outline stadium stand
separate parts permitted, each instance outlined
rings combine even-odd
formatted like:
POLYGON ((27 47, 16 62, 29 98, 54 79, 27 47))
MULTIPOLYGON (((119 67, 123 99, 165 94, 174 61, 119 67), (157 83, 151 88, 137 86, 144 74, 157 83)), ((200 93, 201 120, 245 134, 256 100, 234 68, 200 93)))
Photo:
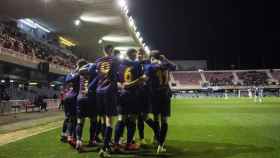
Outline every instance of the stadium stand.
POLYGON ((245 89, 256 86, 264 86, 268 88, 278 88, 280 81, 280 70, 224 70, 222 71, 200 71, 202 72, 194 71, 176 71, 171 73, 171 78, 170 85, 173 90, 196 89, 203 89, 211 87, 219 87, 219 89, 245 89))
POLYGON ((209 82, 210 86, 232 86, 233 84, 233 78, 234 80, 233 73, 231 72, 205 72, 204 74, 206 78, 207 81, 209 82))
POLYGON ((171 76, 171 86, 174 87, 180 88, 189 87, 199 87, 202 80, 201 75, 199 72, 191 71, 174 71, 176 72, 172 72, 170 78, 171 76))
POLYGON ((50 63, 51 64, 57 65, 71 69, 72 67, 73 69, 73 64, 71 64, 76 62, 78 58, 76 56, 63 53, 61 50, 57 49, 55 50, 44 44, 34 39, 30 39, 27 35, 19 31, 19 30, 20 29, 2 24, 0 26, 0 47, 12 50, 21 53, 22 55, 26 55, 32 59, 36 59, 46 61, 50 63))
POLYGON ((273 78, 274 79, 278 81, 279 84, 280 80, 280 70, 273 70, 272 69, 271 74, 273 78))
POLYGON ((237 74, 240 80, 242 80, 243 84, 243 86, 252 86, 267 85, 268 83, 268 79, 269 79, 265 71, 244 71, 242 72, 237 72, 237 74))

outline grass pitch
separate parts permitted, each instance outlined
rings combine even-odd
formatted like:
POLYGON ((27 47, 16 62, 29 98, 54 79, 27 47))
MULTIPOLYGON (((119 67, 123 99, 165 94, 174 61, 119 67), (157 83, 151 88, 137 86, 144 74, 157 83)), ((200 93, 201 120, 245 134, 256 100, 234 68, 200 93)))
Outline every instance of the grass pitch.
MULTIPOLYGON (((169 131, 167 141, 167 145, 168 153, 160 156, 155 156, 155 149, 151 146, 137 154, 123 155, 114 155, 111 157, 147 158, 159 157, 178 158, 224 158, 228 157, 233 158, 280 158, 280 98, 265 98, 263 103, 255 103, 251 100, 247 98, 235 99, 218 99, 177 99, 172 101, 172 116, 169 121, 169 131)), ((0 147, 0 158, 92 158, 97 157, 97 152, 88 152, 79 154, 67 144, 63 144, 59 141, 60 129, 56 129, 51 131, 34 136, 12 143, 0 147)), ((146 128, 146 138, 149 139, 153 136, 150 129, 146 128)), ((88 139, 88 124, 84 132, 85 141, 88 139)))

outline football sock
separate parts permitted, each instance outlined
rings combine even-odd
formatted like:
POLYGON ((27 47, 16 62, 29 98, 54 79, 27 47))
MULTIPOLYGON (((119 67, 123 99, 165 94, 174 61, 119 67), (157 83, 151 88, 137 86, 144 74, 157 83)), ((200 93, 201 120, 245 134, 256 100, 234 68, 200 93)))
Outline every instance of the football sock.
POLYGON ((139 116, 137 122, 137 126, 140 139, 144 139, 144 120, 142 116, 139 116))
POLYGON ((76 128, 76 136, 77 140, 82 140, 83 128, 83 122, 81 118, 80 121, 77 123, 76 128))
POLYGON ((103 149, 106 150, 106 149, 110 149, 110 142, 112 135, 112 129, 113 131, 112 127, 106 127, 105 132, 104 145, 103 149))
POLYGON ((159 121, 154 121, 154 129, 155 133, 154 133, 157 140, 158 142, 160 138, 159 139, 160 133, 161 129, 160 131, 160 126, 159 121))
POLYGON ((160 137, 159 142, 161 146, 164 144, 168 129, 168 123, 164 122, 163 124, 162 122, 160 133, 160 137))
POLYGON ((127 144, 128 144, 132 143, 136 128, 136 123, 134 121, 130 120, 129 119, 127 126, 127 144))
POLYGON ((118 121, 115 128, 115 134, 114 141, 117 145, 118 144, 121 136, 123 132, 125 124, 124 121, 118 121))
POLYGON ((90 121, 90 140, 91 142, 95 140, 96 136, 97 125, 97 121, 96 121, 92 119, 90 121))

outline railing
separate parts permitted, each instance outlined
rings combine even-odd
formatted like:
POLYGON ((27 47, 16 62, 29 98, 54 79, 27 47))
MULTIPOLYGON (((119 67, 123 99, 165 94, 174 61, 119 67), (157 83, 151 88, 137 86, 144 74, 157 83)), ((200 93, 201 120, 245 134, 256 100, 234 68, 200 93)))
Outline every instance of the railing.
MULTIPOLYGON (((21 113, 26 111, 26 105, 30 103, 30 100, 10 100, 8 101, 1 101, 0 104, 0 115, 4 115, 16 113, 21 113), (17 109, 13 109, 16 107, 17 107, 17 109)), ((47 104, 47 109, 58 109, 59 103, 60 103, 59 99, 44 99, 44 103, 45 101, 47 104)))
MULTIPOLYGON (((180 81, 175 78, 174 79, 174 72, 171 72, 171 76, 170 85, 172 90, 181 90, 196 89, 196 90, 205 88, 209 88, 228 89, 246 89, 251 88, 255 85, 242 85, 244 84, 239 85, 238 83, 242 83, 242 80, 240 80, 238 74, 235 73, 240 72, 249 72, 253 71, 260 72, 266 72, 271 70, 266 69, 256 70, 226 70, 218 71, 220 70, 214 71, 205 71, 201 73, 205 73, 210 72, 212 73, 214 72, 221 73, 232 73, 234 78, 233 81, 233 85, 217 86, 202 86, 202 84, 198 85, 185 84, 181 84, 180 81)), ((274 80, 275 83, 269 83, 261 86, 270 89, 280 88, 280 86, 279 82, 275 82, 274 80)), ((193 73, 198 71, 177 71, 176 73, 193 73)), ((267 77, 268 77, 267 81, 273 81, 271 77, 271 76, 268 75, 267 77)), ((274 69, 274 71, 280 71, 279 69, 274 69)), ((209 82, 208 80, 206 83, 209 82)), ((204 81, 203 85, 205 83, 204 81)))
MULTIPOLYGON (((31 67, 29 68, 37 69, 37 65, 41 62, 45 62, 45 61, 32 56, 28 55, 15 51, 11 49, 4 48, 0 46, 0 60, 7 61, 5 62, 13 63, 18 65, 22 65, 26 67, 31 67)), ((50 72, 56 73, 59 74, 66 74, 70 72, 70 69, 66 67, 51 63, 50 66, 50 72)))

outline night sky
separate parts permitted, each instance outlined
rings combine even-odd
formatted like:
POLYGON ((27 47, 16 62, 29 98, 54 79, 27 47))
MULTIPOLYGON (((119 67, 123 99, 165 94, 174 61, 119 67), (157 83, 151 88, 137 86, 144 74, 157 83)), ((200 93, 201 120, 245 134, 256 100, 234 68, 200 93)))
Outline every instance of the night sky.
POLYGON ((132 16, 136 19, 136 23, 148 45, 153 49, 158 49, 165 53, 169 58, 173 59, 184 60, 203 59, 208 60, 209 69, 230 69, 231 65, 235 65, 235 69, 239 68, 243 69, 252 68, 280 68, 280 62, 278 62, 279 46, 279 42, 280 36, 279 31, 280 27, 278 18, 279 12, 276 3, 272 9, 273 4, 269 4, 269 9, 263 1, 246 2, 239 0, 149 0, 131 0, 129 6, 132 16))

